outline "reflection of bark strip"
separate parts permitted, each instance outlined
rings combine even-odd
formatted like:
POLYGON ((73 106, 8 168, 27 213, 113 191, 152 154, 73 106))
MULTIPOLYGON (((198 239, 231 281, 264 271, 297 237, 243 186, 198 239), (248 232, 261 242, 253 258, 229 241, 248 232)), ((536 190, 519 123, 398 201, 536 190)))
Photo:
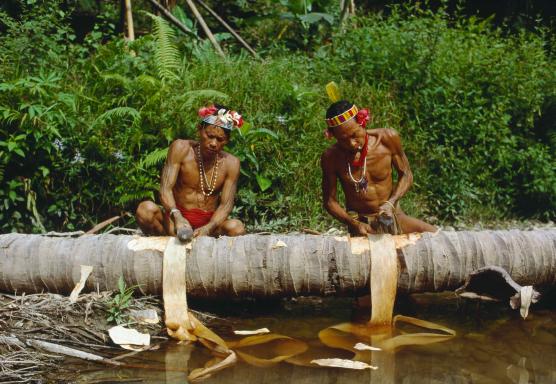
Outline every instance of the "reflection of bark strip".
MULTIPOLYGON (((203 237, 194 241, 193 248, 188 258, 187 279, 189 297, 214 297, 312 295, 348 294, 368 292, 370 261, 367 239, 352 239, 310 235, 248 235, 235 238, 222 237, 218 238, 203 237), (281 240, 287 247, 272 247, 281 240)), ((0 291, 70 293, 80 277, 80 265, 92 265, 94 269, 85 286, 85 290, 114 289, 121 274, 129 285, 140 285, 140 292, 160 295, 162 286, 162 252, 169 238, 136 238, 132 247, 133 236, 97 235, 76 238, 55 238, 37 235, 6 234, 0 236, 0 291)), ((413 292, 453 290, 461 286, 472 271, 487 265, 498 265, 506 270, 519 285, 533 285, 537 288, 556 285, 556 229, 529 231, 441 232, 437 235, 425 234, 416 242, 398 250, 398 261, 400 268, 398 279, 398 291, 413 292)), ((397 243, 408 237, 394 237, 397 243)))

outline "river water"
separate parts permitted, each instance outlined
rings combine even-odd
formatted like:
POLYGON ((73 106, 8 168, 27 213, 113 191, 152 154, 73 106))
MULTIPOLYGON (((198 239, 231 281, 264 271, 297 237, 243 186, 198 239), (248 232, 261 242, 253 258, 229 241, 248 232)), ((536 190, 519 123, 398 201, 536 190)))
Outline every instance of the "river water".
MULTIPOLYGON (((409 298, 398 299, 396 312, 441 324, 456 331, 456 337, 444 342, 421 346, 406 346, 393 353, 385 353, 376 363, 378 370, 354 370, 298 366, 283 362, 268 368, 259 368, 240 362, 217 373, 202 382, 207 383, 331 384, 342 383, 510 383, 527 384, 556 383, 556 311, 553 303, 531 310, 528 318, 524 320, 504 303, 478 303, 456 298, 452 293, 413 295, 409 298)), ((338 299, 303 298, 295 300, 282 300, 269 303, 247 302, 223 302, 197 306, 199 310, 210 311, 219 315, 226 314, 224 325, 216 326, 215 330, 226 339, 232 329, 254 329, 265 327, 274 332, 298 339, 319 348, 318 331, 338 323, 365 320, 369 317, 368 309, 355 308, 353 299, 338 299)), ((67 362, 75 366, 76 374, 66 382, 87 383, 123 383, 127 382, 164 383, 187 383, 187 372, 202 367, 213 356, 199 344, 187 345, 170 341, 162 344, 159 350, 140 354, 124 361, 143 368, 113 368, 74 361, 67 362)), ((351 358, 353 353, 337 349, 337 357, 351 358)))

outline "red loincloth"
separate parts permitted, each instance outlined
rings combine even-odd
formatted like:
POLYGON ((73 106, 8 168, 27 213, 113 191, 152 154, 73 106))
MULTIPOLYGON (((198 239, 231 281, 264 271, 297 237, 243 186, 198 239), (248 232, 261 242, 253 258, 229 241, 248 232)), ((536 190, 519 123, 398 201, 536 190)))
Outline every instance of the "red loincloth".
MULTIPOLYGON (((198 208, 186 209, 178 205, 177 204, 177 209, 179 209, 183 217, 188 220, 194 230, 195 229, 201 227, 208 224, 214 213, 213 211, 206 211, 198 208)), ((167 216, 170 216, 169 212, 166 212, 167 216)))

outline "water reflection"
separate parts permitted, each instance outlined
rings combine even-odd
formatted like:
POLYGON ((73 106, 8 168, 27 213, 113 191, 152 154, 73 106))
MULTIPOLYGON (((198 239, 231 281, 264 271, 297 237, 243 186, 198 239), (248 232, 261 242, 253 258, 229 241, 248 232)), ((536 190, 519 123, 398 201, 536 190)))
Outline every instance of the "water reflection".
MULTIPOLYGON (((421 346, 407 346, 395 353, 384 352, 373 355, 373 365, 379 365, 378 371, 352 371, 330 368, 313 368, 284 363, 268 368, 257 368, 241 362, 208 378, 204 383, 316 383, 320 384, 333 383, 530 383, 556 383, 556 310, 533 310, 527 319, 523 320, 503 304, 476 305, 456 300, 451 296, 433 295, 421 295, 413 298, 408 306, 398 308, 397 312, 406 313, 451 327, 457 331, 457 336, 447 342, 421 346)), ((314 350, 344 358, 351 358, 353 353, 336 349, 333 354, 316 338, 319 330, 357 316, 351 309, 351 302, 346 300, 331 301, 312 306, 307 304, 268 311, 234 314, 227 318, 234 323, 234 329, 252 329, 267 327, 273 331, 303 340, 314 350)), ((185 383, 188 372, 203 366, 212 356, 206 349, 197 346, 178 344, 172 340, 162 346, 161 350, 143 353, 125 362, 148 365, 151 369, 108 369, 93 365, 75 365, 81 372, 74 382, 100 383, 113 382, 185 383)))

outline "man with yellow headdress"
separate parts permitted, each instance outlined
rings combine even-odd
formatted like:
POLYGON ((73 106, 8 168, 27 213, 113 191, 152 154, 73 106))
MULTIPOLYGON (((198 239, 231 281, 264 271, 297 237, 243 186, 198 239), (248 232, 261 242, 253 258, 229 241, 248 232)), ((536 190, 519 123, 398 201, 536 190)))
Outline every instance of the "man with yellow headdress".
POLYGON ((335 218, 347 225, 350 234, 360 236, 376 233, 385 233, 396 234, 418 232, 435 232, 436 227, 405 214, 399 206, 399 201, 409 189, 413 181, 413 177, 408 160, 403 150, 399 134, 393 129, 383 128, 366 130, 366 124, 370 119, 369 112, 365 109, 359 110, 355 104, 345 100, 339 100, 330 105, 326 113, 327 137, 336 139, 336 143, 330 146, 321 156, 323 201, 325 209, 335 218), (337 185, 338 179, 345 195, 346 208, 342 207, 337 200, 337 185), (394 184, 393 169, 397 174, 397 182, 394 184))

